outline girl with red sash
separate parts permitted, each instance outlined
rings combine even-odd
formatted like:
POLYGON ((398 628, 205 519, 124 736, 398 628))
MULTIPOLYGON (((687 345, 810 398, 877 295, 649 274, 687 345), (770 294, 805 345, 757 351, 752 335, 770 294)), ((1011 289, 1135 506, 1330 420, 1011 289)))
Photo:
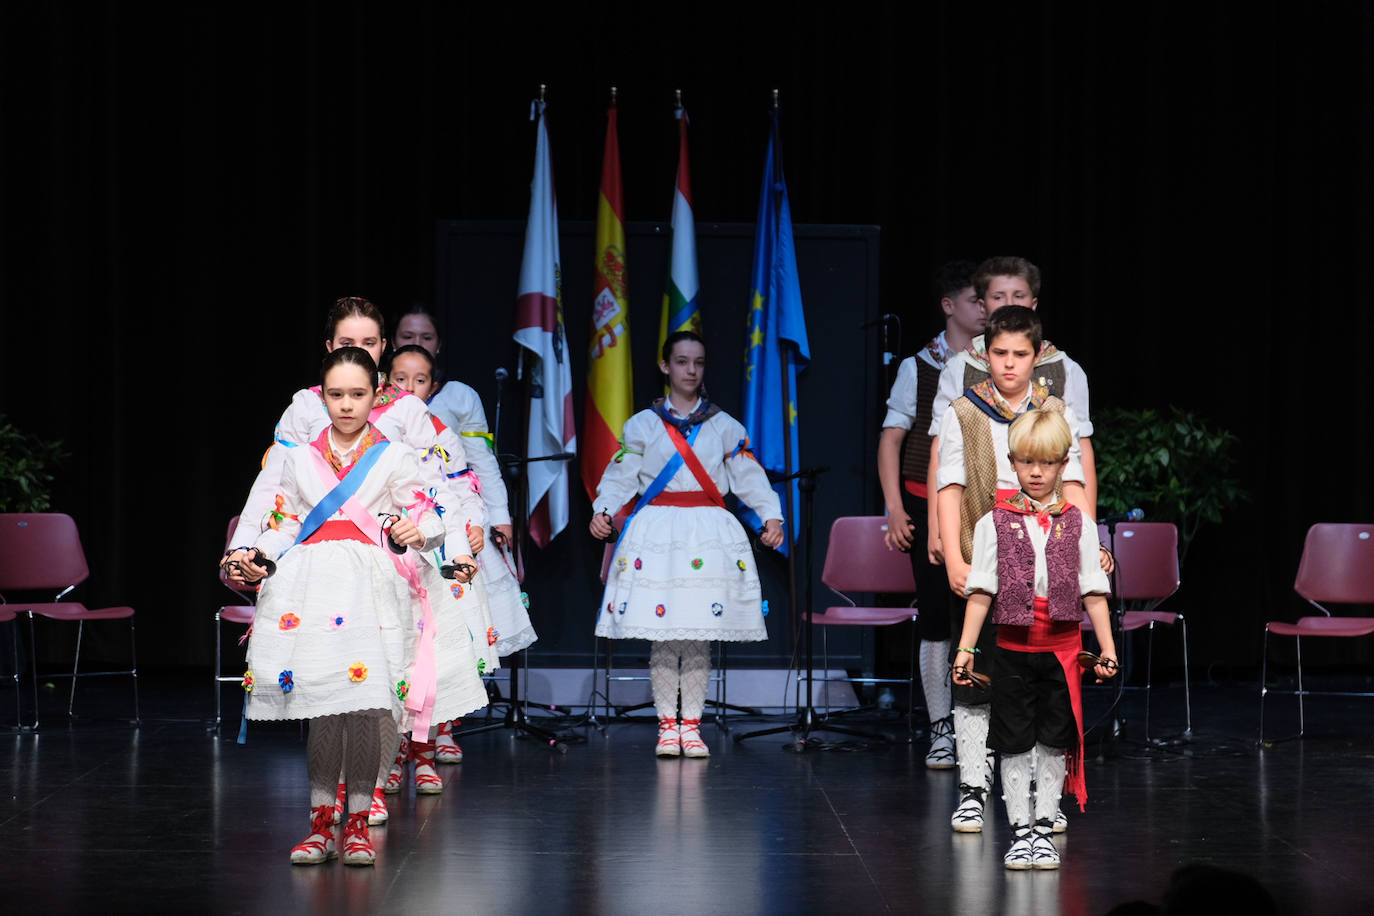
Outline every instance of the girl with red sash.
POLYGON ((254 554, 237 565, 237 574, 250 583, 268 577, 259 595, 248 653, 246 717, 259 720, 310 719, 308 746, 311 804, 311 834, 290 852, 292 864, 316 864, 338 856, 333 828, 336 784, 342 770, 347 788, 348 819, 344 831, 344 863, 369 866, 376 861, 367 826, 386 722, 394 729, 414 706, 407 702, 416 691, 432 697, 435 682, 432 641, 417 624, 412 608, 415 578, 395 552, 437 550, 444 538, 444 524, 435 511, 412 511, 413 494, 421 488, 419 462, 412 449, 393 446, 368 420, 376 392, 376 367, 368 352, 351 346, 332 350, 324 362, 322 391, 331 422, 316 440, 288 455, 281 477, 281 498, 272 524, 254 540, 254 554))
POLYGON ((595 635, 615 639, 634 638, 651 640, 650 678, 659 724, 657 756, 707 757, 710 753, 699 732, 709 681, 709 641, 756 641, 766 639, 761 588, 749 541, 739 522, 724 506, 723 493, 733 492, 765 522, 761 541, 776 549, 783 537, 780 503, 763 470, 749 451, 745 428, 704 397, 705 346, 698 334, 679 331, 666 339, 658 369, 667 377, 669 394, 625 422, 621 450, 602 473, 589 532, 600 540, 613 537, 612 516, 639 494, 638 504, 621 531, 608 574, 595 635))
POLYGON ((1014 838, 1003 862, 1011 870, 1059 868, 1060 858, 1051 838, 1063 788, 1077 796, 1081 811, 1086 801, 1079 657, 1084 606, 1102 651, 1100 657, 1089 659, 1099 680, 1114 676, 1118 667, 1105 597, 1110 587, 1100 565, 1096 527, 1078 508, 1055 497, 1073 438, 1068 424, 1058 412, 1032 409, 1010 424, 1008 454, 1022 489, 1012 496, 999 498, 992 512, 980 518, 974 531, 972 566, 965 588, 969 597, 952 675, 956 684, 971 685, 977 651, 974 644, 991 607, 998 651, 991 669, 991 714, 987 745, 1000 754, 1005 805, 1014 838))

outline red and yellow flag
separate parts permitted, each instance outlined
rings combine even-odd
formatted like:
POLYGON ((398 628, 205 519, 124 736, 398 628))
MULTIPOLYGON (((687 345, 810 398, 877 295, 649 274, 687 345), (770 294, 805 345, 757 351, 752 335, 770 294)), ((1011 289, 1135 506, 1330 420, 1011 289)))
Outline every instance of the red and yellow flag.
POLYGON ((632 410, 632 368, 630 348, 623 202, 617 128, 617 110, 613 101, 608 110, 602 173, 598 204, 592 311, 581 472, 588 496, 594 498, 600 477, 618 449, 622 429, 632 410))

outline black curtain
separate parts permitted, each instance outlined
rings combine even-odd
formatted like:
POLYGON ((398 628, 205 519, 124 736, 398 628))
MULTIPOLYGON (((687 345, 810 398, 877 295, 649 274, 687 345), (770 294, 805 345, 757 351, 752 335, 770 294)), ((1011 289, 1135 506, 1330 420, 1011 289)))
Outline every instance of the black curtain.
MULTIPOLYGON (((946 257, 1022 253, 1043 267, 1042 311, 1050 336, 1088 369, 1095 407, 1183 404, 1240 434, 1249 503, 1200 536, 1190 555, 1181 605, 1193 623, 1194 661, 1250 668, 1258 661, 1260 620, 1301 612, 1290 588, 1304 531, 1312 521, 1369 519, 1370 393, 1364 343, 1369 340, 1374 162, 1374 14, 1366 3, 1057 5, 888 4, 749 12, 740 5, 473 10, 464 4, 283 3, 278 5, 6 4, 0 14, 0 410, 26 429, 67 443, 55 504, 79 519, 94 572, 85 598, 139 607, 146 664, 206 663, 210 654, 209 611, 227 595, 212 579, 226 520, 238 507, 289 393, 314 379, 325 309, 340 294, 366 295, 393 311, 434 293, 436 219, 523 219, 533 151, 527 102, 547 82, 561 215, 594 219, 606 94, 617 85, 628 217, 666 220, 676 157, 671 91, 681 87, 690 115, 697 220, 752 221, 770 90, 781 90, 787 173, 797 222, 881 225, 883 310, 905 314, 909 347, 937 326, 927 278, 946 257)), ((474 320, 508 323, 511 302, 500 301, 474 320)))

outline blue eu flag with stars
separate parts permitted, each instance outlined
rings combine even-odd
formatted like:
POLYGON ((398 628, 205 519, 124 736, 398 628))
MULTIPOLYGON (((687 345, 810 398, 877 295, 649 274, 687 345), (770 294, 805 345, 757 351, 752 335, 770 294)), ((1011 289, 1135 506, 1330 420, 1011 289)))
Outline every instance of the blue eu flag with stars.
MULTIPOLYGON (((781 475, 789 465, 793 473, 800 468, 797 375, 808 366, 810 357, 793 238, 789 202, 783 172, 777 110, 770 111, 770 131, 757 216, 744 376, 743 422, 751 437, 754 454, 765 470, 781 475), (784 377, 788 403, 784 403, 784 377)), ((789 510, 782 483, 776 485, 792 536, 784 540, 783 552, 799 534, 800 497, 798 483, 791 481, 793 499, 789 510)), ((760 528, 762 521, 746 511, 746 520, 760 528)))

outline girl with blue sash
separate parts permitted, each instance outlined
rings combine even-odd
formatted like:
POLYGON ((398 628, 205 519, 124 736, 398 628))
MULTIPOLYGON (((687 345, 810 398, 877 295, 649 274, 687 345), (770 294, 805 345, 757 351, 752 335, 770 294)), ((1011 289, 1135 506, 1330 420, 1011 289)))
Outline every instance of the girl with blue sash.
MULTIPOLYGON (((466 571, 451 582, 440 577, 439 566, 446 562, 475 566, 472 554, 482 548, 485 515, 481 497, 466 487, 450 487, 439 460, 420 460, 421 491, 433 502, 447 529, 443 552, 428 553, 417 567, 437 614, 436 654, 439 676, 435 706, 441 723, 484 707, 488 699, 481 676, 499 666, 499 657, 486 639, 493 622, 482 588, 470 588, 466 571)), ((329 428, 330 420, 320 388, 300 389, 278 422, 276 433, 240 515, 240 524, 230 543, 237 546, 226 559, 242 566, 248 546, 275 522, 284 468, 293 454, 304 450, 329 428)), ((378 775, 369 822, 374 825, 384 824, 389 816, 384 793, 400 790, 407 765, 413 759, 417 794, 442 792, 443 782, 436 769, 434 735, 420 735, 414 744, 406 744, 392 727, 378 764, 378 775)), ((425 456, 438 452, 433 419, 422 401, 395 386, 379 384, 368 420, 387 439, 425 456)), ((386 348, 383 316, 375 304, 359 297, 343 297, 335 303, 325 321, 325 350, 354 346, 366 350, 376 364, 386 348)), ((341 820, 347 788, 339 782, 335 818, 341 820)))
POLYGON ((595 635, 614 639, 635 638, 651 640, 650 678, 659 727, 656 755, 703 757, 710 755, 699 730, 710 680, 710 641, 758 641, 766 639, 761 588, 748 537, 736 518, 725 508, 723 495, 731 491, 765 523, 760 541, 776 549, 783 541, 780 503, 763 470, 749 451, 745 427, 704 397, 705 347, 699 335, 683 331, 667 337, 658 369, 667 377, 669 395, 631 417, 623 427, 622 449, 602 473, 589 530, 595 538, 613 537, 612 518, 638 494, 635 509, 623 525, 609 569, 595 635))
POLYGON ((367 421, 376 390, 376 366, 368 353, 354 346, 333 350, 323 363, 323 394, 332 424, 309 447, 293 450, 283 469, 276 522, 254 540, 255 557, 240 564, 241 575, 249 582, 268 576, 259 596, 248 652, 246 716, 258 720, 310 719, 308 754, 312 815, 310 835, 290 853, 294 864, 317 864, 337 856, 333 823, 336 783, 342 768, 350 811, 344 832, 344 864, 371 865, 375 860, 367 823, 381 750, 380 719, 396 722, 404 716, 410 684, 418 679, 414 660, 423 631, 417 632, 410 587, 389 552, 438 549, 445 527, 436 512, 421 513, 417 519, 406 510, 420 486, 419 461, 411 448, 395 447, 367 421))

